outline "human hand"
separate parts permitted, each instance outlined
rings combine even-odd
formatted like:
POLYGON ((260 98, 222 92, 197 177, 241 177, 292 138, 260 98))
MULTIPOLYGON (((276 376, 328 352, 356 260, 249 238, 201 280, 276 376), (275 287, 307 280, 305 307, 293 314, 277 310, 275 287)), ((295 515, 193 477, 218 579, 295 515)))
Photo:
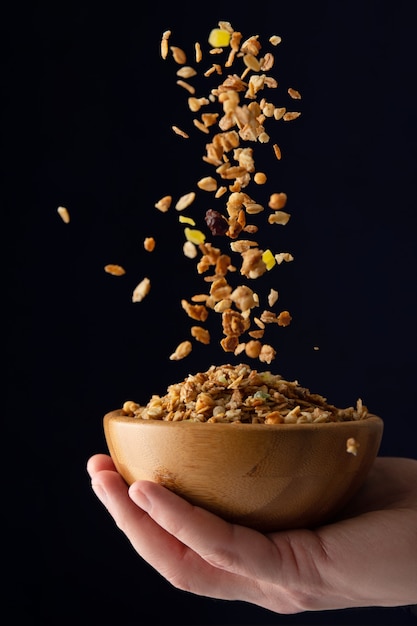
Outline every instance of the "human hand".
POLYGON ((176 587, 198 595, 221 599, 246 601, 279 613, 288 614, 306 611, 371 606, 400 606, 417 603, 417 460, 402 458, 377 458, 366 482, 336 522, 312 530, 300 529, 263 534, 245 527, 228 523, 204 509, 193 506, 161 485, 147 481, 138 481, 128 487, 116 470, 110 456, 98 454, 90 458, 87 467, 96 494, 139 555, 176 587))

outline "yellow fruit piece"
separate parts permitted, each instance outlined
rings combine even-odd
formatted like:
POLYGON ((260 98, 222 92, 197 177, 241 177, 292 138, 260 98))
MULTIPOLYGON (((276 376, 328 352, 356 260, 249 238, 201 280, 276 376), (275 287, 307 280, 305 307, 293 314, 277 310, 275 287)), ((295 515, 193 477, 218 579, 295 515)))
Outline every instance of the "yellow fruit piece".
POLYGON ((274 256, 270 250, 268 249, 263 253, 262 258, 262 259, 266 266, 267 270, 271 270, 274 266, 276 264, 276 260, 274 256))
POLYGON ((211 31, 209 35, 208 41, 211 46, 216 48, 219 47, 225 47, 229 45, 231 36, 228 31, 222 29, 216 28, 211 31))
POLYGON ((187 241, 189 241, 197 245, 198 245, 205 242, 206 237, 202 231, 195 229, 185 228, 184 231, 187 241))
POLYGON ((195 222, 192 218, 184 216, 179 216, 179 219, 180 223, 185 223, 189 224, 193 226, 195 226, 195 222))

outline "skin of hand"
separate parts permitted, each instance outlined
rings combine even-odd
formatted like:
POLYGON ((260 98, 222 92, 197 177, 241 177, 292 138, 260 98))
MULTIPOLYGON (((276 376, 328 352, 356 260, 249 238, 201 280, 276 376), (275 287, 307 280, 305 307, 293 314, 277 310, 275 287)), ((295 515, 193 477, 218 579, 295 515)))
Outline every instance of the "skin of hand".
POLYGON ((87 467, 95 494, 105 506, 119 528, 127 537, 138 554, 175 587, 198 595, 221 599, 245 601, 282 614, 291 614, 306 611, 372 606, 403 606, 417 603, 417 459, 378 457, 365 483, 336 521, 313 530, 299 529, 263 534, 245 527, 231 524, 203 509, 190 504, 161 485, 147 481, 134 482, 129 488, 116 470, 109 456, 98 454, 89 459, 87 467))

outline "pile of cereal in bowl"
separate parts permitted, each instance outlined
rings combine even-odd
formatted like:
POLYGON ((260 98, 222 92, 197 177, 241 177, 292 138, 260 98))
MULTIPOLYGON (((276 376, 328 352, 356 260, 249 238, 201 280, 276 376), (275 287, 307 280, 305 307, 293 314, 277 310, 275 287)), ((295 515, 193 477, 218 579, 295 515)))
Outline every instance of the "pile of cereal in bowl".
POLYGON ((366 419, 368 411, 359 398, 354 406, 342 409, 329 404, 323 396, 311 392, 296 381, 290 382, 269 371, 257 371, 244 364, 234 365, 227 364, 218 366, 212 365, 207 371, 188 376, 181 382, 169 385, 165 396, 153 395, 145 407, 131 401, 124 402, 123 412, 128 416, 144 419, 217 423, 245 423, 278 424, 336 422, 366 419))

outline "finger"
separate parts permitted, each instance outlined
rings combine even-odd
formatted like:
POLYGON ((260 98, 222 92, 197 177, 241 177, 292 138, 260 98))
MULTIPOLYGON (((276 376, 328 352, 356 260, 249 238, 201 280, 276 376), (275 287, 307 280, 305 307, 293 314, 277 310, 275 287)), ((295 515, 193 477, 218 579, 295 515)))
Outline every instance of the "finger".
POLYGON ((282 551, 267 536, 245 527, 228 523, 217 516, 199 507, 194 506, 161 486, 147 481, 138 481, 131 486, 129 491, 130 497, 150 515, 157 523, 196 553, 207 563, 219 569, 247 578, 278 582, 283 562, 282 551))
MULTIPOLYGON (((236 600, 248 598, 254 586, 253 581, 241 580, 240 577, 231 575, 226 572, 219 572, 175 537, 162 528, 129 497, 126 484, 118 474, 112 471, 103 470, 94 475, 92 486, 120 529, 124 532, 139 555, 164 576, 175 587, 201 595, 213 597, 220 599, 236 600)), ((159 488, 165 491, 164 487, 159 488)))
POLYGON ((115 471, 116 469, 112 460, 109 455, 101 454, 96 454, 88 459, 87 466, 87 471, 91 477, 96 473, 103 470, 111 470, 115 471))

